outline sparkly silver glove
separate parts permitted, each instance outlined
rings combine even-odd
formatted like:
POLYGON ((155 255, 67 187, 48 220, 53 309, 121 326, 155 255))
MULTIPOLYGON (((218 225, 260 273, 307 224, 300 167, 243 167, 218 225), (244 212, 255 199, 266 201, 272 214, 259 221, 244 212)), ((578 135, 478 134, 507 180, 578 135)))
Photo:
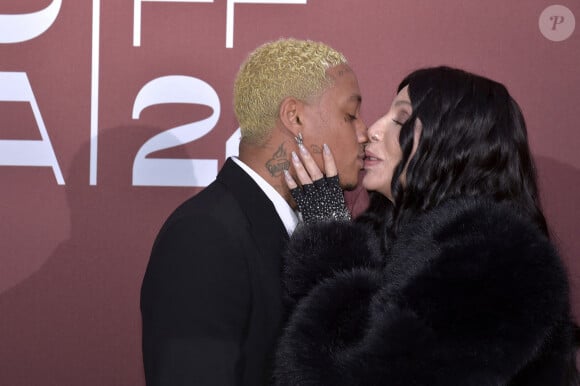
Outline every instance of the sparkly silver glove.
POLYGON ((330 220, 350 220, 351 216, 346 207, 343 192, 339 185, 338 175, 326 178, 324 177, 309 184, 303 185, 303 188, 298 187, 290 190, 292 196, 296 202, 301 213, 304 222, 308 224, 319 221, 330 220))

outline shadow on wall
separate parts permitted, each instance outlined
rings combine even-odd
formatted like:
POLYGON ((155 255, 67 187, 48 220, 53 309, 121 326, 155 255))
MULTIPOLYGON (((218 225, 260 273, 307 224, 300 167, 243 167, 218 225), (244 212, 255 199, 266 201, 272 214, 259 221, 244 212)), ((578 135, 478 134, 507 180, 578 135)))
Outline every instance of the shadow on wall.
POLYGON ((67 179, 66 195, 71 217, 71 236, 59 245, 45 263, 36 273, 0 295, 0 385, 22 386, 27 385, 83 385, 88 386, 144 384, 141 356, 141 339, 139 301, 140 285, 154 238, 163 221, 176 206, 197 191, 189 188, 132 187, 132 165, 138 147, 160 129, 150 127, 131 126, 102 130, 99 137, 100 154, 97 186, 88 186, 89 143, 83 145, 76 154, 67 179))
POLYGON ((540 194, 544 210, 552 235, 552 239, 556 244, 567 266, 571 284, 573 310, 577 321, 580 322, 580 239, 579 235, 580 223, 580 169, 548 157, 535 156, 540 184, 540 194))

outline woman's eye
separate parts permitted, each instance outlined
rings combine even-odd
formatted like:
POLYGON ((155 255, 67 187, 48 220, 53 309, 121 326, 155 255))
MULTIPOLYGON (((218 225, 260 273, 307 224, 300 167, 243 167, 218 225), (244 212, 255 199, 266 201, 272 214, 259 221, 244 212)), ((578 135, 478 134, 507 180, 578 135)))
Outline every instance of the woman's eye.
POLYGON ((356 116, 351 114, 347 114, 346 118, 344 119, 347 121, 353 121, 357 119, 357 117, 356 116))
POLYGON ((398 125, 401 126, 403 125, 403 122, 399 121, 395 119, 392 119, 393 122, 398 125))

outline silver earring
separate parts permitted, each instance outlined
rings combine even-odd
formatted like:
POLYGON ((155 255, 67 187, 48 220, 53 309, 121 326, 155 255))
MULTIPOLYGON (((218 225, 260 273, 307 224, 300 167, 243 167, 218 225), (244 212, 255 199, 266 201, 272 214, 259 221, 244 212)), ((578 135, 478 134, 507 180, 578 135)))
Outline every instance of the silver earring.
POLYGON ((299 131, 298 136, 296 136, 294 137, 296 142, 299 146, 303 145, 303 138, 301 133, 299 131))

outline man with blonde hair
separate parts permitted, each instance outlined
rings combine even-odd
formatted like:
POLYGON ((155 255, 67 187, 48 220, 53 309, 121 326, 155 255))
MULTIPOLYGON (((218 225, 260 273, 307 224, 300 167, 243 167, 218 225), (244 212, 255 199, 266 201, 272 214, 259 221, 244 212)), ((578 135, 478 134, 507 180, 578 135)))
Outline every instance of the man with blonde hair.
POLYGON ((322 170, 322 148, 327 143, 334 155, 342 188, 355 188, 363 156, 363 144, 367 142, 366 127, 360 116, 361 97, 356 77, 342 54, 323 43, 292 39, 281 39, 258 47, 241 66, 234 85, 234 108, 242 133, 238 157, 229 158, 213 183, 177 208, 164 224, 154 244, 142 287, 141 298, 144 368, 148 385, 261 385, 270 383, 272 356, 284 319, 280 278, 282 253, 289 236, 300 221, 294 203, 284 181, 284 170, 290 170, 292 152, 300 152, 298 142, 308 149, 322 170))

